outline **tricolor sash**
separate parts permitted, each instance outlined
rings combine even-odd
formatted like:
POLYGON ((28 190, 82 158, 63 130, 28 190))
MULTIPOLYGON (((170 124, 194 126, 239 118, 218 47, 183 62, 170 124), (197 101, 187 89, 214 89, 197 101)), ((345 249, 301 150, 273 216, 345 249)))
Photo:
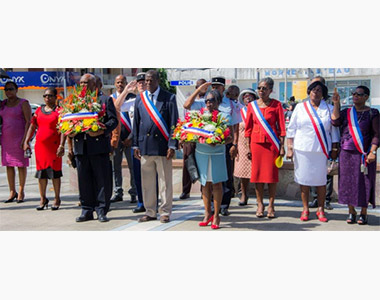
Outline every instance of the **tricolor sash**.
POLYGON ((303 103, 306 111, 311 121, 316 134, 321 146, 323 152, 327 158, 329 158, 328 149, 328 142, 325 129, 323 124, 321 120, 313 106, 311 105, 310 101, 306 101, 303 103), (316 122, 314 118, 316 118, 318 122, 316 122))
POLYGON ((145 91, 140 94, 141 99, 143 104, 151 118, 162 134, 167 141, 169 141, 169 131, 166 123, 162 116, 154 104, 151 100, 148 95, 148 91, 145 91))
MULTIPOLYGON (((120 112, 120 120, 123 125, 126 129, 129 134, 132 130, 131 122, 129 116, 128 112, 120 112)), ((113 94, 112 95, 113 100, 114 98, 114 102, 117 98, 117 94, 115 93, 113 94)))
POLYGON ((183 130, 185 133, 189 133, 204 137, 204 138, 208 138, 213 136, 214 134, 214 132, 205 130, 205 129, 198 128, 192 127, 188 127, 184 126, 183 129, 183 130))
POLYGON ((246 125, 247 115, 247 107, 245 106, 242 108, 241 108, 240 112, 243 120, 246 125))
POLYGON ((257 103, 257 100, 250 102, 251 107, 252 106, 254 114, 255 115, 264 131, 267 135, 272 143, 280 153, 280 141, 278 137, 276 135, 272 128, 269 124, 265 119, 257 103))
POLYGON ((129 134, 131 131, 131 122, 129 117, 128 112, 120 112, 120 120, 121 122, 124 126, 128 132, 129 134))
MULTIPOLYGON (((362 135, 357 117, 357 113, 355 107, 354 107, 347 109, 348 128, 351 135, 353 139, 355 145, 357 149, 362 155, 362 162, 361 167, 362 169, 366 167, 367 167, 366 156, 367 154, 364 149, 364 140, 362 135)), ((364 172, 364 170, 361 171, 364 172)))
POLYGON ((82 112, 84 113, 80 113, 66 114, 64 115, 61 120, 63 121, 76 120, 93 119, 93 118, 97 119, 98 117, 98 113, 96 112, 82 112))

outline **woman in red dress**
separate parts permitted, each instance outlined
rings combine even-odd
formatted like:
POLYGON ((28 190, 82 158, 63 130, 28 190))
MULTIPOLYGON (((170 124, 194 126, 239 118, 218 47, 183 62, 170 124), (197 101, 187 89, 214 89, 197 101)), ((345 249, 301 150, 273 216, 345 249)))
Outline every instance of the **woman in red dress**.
POLYGON ((268 77, 260 80, 258 88, 259 99, 252 102, 248 105, 246 129, 245 130, 245 137, 249 137, 250 150, 247 154, 252 163, 251 168, 251 177, 250 181, 255 183, 255 187, 258 207, 257 206, 256 217, 263 217, 265 207, 263 202, 264 184, 267 183, 269 191, 269 202, 267 216, 269 218, 275 218, 274 202, 276 191, 276 185, 278 181, 278 169, 275 164, 275 160, 279 155, 283 157, 285 154, 284 145, 284 141, 286 134, 284 114, 281 103, 277 100, 273 99, 269 97, 273 89, 274 81, 268 77), (264 118, 270 126, 280 141, 280 151, 273 144, 269 136, 260 124, 254 112, 253 107, 254 102, 256 102, 264 118))
POLYGON ((35 209, 40 210, 48 207, 49 200, 46 197, 46 191, 48 179, 52 179, 55 195, 55 200, 51 209, 56 210, 59 208, 61 200, 60 199, 60 191, 62 172, 62 157, 64 153, 64 144, 60 144, 60 135, 57 129, 57 126, 59 115, 56 109, 57 91, 55 88, 47 88, 43 96, 46 104, 38 108, 32 118, 31 125, 28 131, 23 150, 30 149, 30 141, 37 129, 35 148, 35 151, 37 170, 35 177, 39 179, 40 205, 35 209))

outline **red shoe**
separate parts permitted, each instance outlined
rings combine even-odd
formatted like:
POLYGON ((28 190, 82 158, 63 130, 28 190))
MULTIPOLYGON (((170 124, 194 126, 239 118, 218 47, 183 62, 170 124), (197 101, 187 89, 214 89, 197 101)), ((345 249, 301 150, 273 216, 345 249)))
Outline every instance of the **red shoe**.
POLYGON ((309 211, 303 211, 300 218, 301 221, 308 221, 309 219, 309 211))
POLYGON ((220 229, 220 226, 215 224, 212 224, 211 227, 211 229, 220 229))
POLYGON ((324 212, 322 211, 318 211, 320 212, 316 212, 317 218, 318 216, 319 221, 323 222, 327 222, 328 220, 326 217, 324 212))
POLYGON ((208 225, 209 223, 213 221, 214 216, 213 215, 206 221, 208 222, 201 222, 200 221, 199 226, 203 227, 208 225))

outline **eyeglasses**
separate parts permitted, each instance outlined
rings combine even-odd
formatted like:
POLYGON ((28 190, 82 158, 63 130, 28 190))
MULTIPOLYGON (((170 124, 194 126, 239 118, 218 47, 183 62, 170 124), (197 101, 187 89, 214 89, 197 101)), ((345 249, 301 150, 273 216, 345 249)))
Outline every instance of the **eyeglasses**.
POLYGON ((361 97, 365 95, 364 93, 360 93, 354 92, 353 91, 352 96, 357 96, 361 97))
POLYGON ((51 98, 56 96, 52 94, 44 94, 43 96, 44 98, 48 97, 51 98))
POLYGON ((4 91, 11 91, 15 90, 15 88, 4 88, 4 91))
POLYGON ((259 90, 262 90, 265 91, 269 89, 266 87, 261 86, 261 87, 256 88, 259 90))

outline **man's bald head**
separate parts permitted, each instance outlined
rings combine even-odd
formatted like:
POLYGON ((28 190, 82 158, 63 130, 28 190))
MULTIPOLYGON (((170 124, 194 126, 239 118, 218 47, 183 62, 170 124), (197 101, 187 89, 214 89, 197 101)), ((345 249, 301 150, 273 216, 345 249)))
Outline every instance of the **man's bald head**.
POLYGON ((83 86, 87 86, 87 89, 91 91, 91 92, 95 91, 96 87, 96 79, 94 75, 90 74, 87 73, 82 76, 80 80, 80 85, 83 86))
POLYGON ((124 89, 127 84, 127 79, 124 75, 120 74, 121 75, 116 76, 115 81, 115 87, 118 93, 122 93, 124 89))

